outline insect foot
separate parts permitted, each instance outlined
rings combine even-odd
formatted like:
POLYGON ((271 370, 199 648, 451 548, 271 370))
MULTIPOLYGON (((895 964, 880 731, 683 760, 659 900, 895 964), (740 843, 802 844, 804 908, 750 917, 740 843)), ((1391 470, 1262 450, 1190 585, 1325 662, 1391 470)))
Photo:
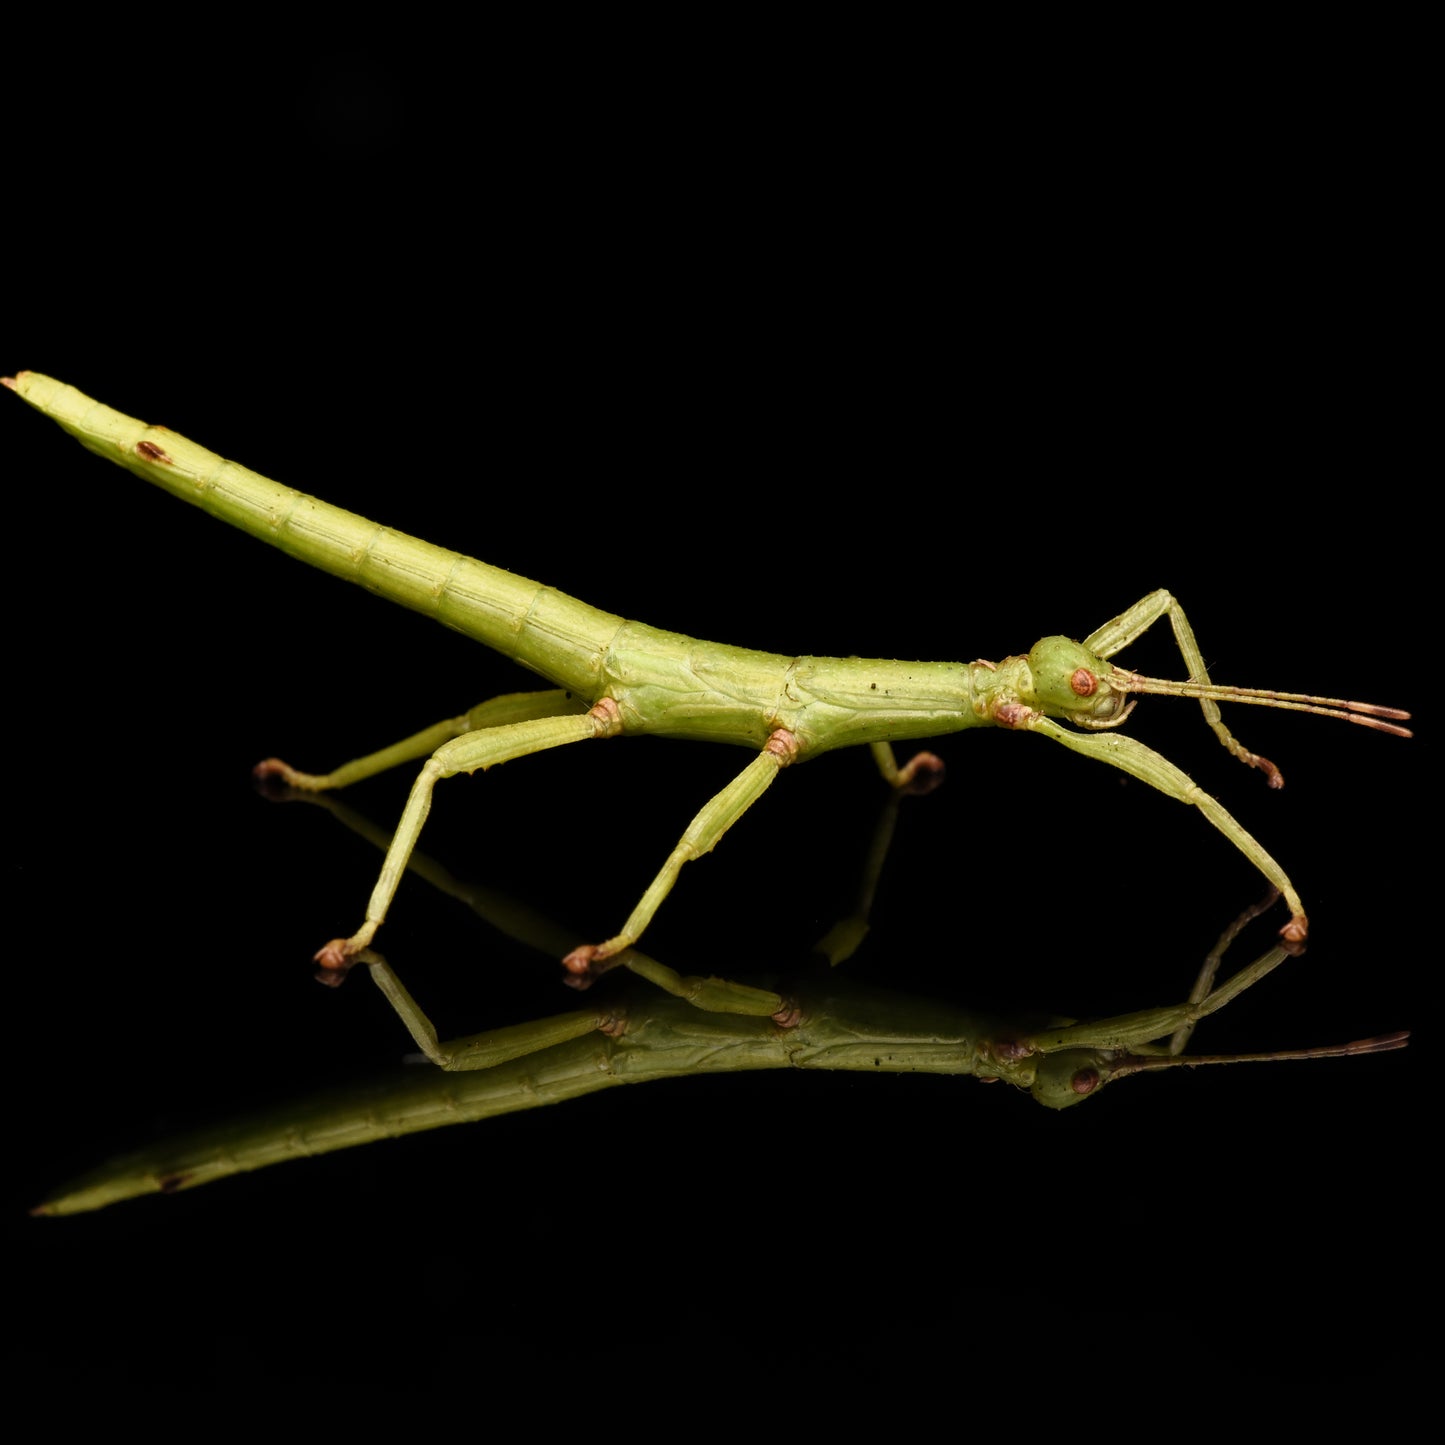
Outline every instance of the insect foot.
POLYGON ((785 1000, 783 1006, 770 1016, 773 1023, 784 1029, 791 1029, 796 1027, 801 1023, 803 1016, 803 1010, 795 1001, 785 1000))
POLYGON ((564 981, 568 986, 583 992, 614 965, 614 960, 604 953, 603 945, 589 944, 579 946, 563 957, 564 981))
POLYGON ((315 976, 317 981, 329 987, 339 987, 345 980, 348 973, 358 960, 349 940, 338 938, 330 941, 313 956, 313 960, 320 966, 315 976))
POLYGON ((1293 916, 1288 923, 1280 931, 1281 945, 1291 956, 1299 956, 1304 953, 1308 934, 1308 917, 1301 913, 1293 916))
POLYGON ((930 751, 916 753, 899 772, 899 791, 907 795, 920 796, 930 793, 943 783, 946 770, 943 760, 930 751))

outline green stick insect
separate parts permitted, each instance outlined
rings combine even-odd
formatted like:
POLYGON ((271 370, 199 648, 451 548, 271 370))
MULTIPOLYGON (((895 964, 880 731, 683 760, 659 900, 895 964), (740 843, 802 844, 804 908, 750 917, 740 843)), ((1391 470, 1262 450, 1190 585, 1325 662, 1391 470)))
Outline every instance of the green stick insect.
MULTIPOLYGON (((1227 701, 1317 713, 1406 737, 1405 712, 1358 702, 1213 684, 1185 613, 1168 591, 1156 591, 1079 642, 1053 636, 1002 662, 940 663, 784 656, 700 641, 624 619, 489 565, 385 528, 258 475, 171 432, 123 415, 50 378, 24 371, 4 383, 94 451, 292 555, 444 622, 557 684, 558 689, 498 698, 325 775, 305 774, 274 758, 257 765, 256 773, 308 791, 338 788, 407 762, 424 759, 361 924, 352 936, 328 941, 316 955, 323 981, 338 983, 369 951, 425 822, 436 782, 573 742, 646 733, 740 745, 754 754, 735 779, 702 807, 616 935, 569 951, 563 964, 577 988, 628 957, 688 862, 710 851, 785 767, 841 746, 868 744, 885 779, 897 789, 925 792, 941 779, 942 763, 926 751, 899 766, 892 745, 984 725, 1038 734, 1120 769, 1204 813, 1283 896, 1291 916, 1280 933, 1286 950, 1302 949, 1309 929, 1303 901, 1280 865, 1223 807, 1166 758, 1118 731, 1142 694, 1195 698, 1225 749, 1280 786, 1280 770, 1236 741, 1221 719, 1218 702, 1227 701), (1167 615, 1188 672, 1185 682, 1144 677, 1108 660, 1167 615)), ((771 1011, 755 989, 721 984, 701 1006, 744 1015, 771 1011)))
MULTIPOLYGON (((830 980, 752 991, 768 1002, 770 1018, 732 1008, 707 1013, 709 991, 722 988, 724 1004, 735 1003, 745 985, 682 975, 633 949, 629 966, 674 996, 643 995, 445 1042, 384 958, 368 948, 360 956, 422 1053, 439 1069, 402 1071, 166 1140, 112 1160, 50 1194, 31 1214, 50 1217, 81 1213, 147 1194, 171 1194, 271 1165, 567 1101, 614 1087, 693 1075, 784 1069, 964 1075, 1011 1084, 1051 1110, 1070 1108, 1123 1078, 1180 1066, 1350 1057, 1406 1048, 1409 1032, 1400 1031, 1339 1045, 1267 1052, 1186 1055, 1193 1028, 1272 972, 1289 954, 1278 944, 1221 984, 1215 983, 1223 957, 1242 929, 1275 901, 1273 889, 1263 902, 1245 911, 1215 943, 1184 1003, 1088 1021, 1000 1016, 830 980)), ((479 902, 477 894, 418 851, 408 865, 441 890, 461 897, 503 931, 540 942, 561 931, 508 901, 479 902)), ((873 864, 880 865, 892 819, 881 830, 873 864)))

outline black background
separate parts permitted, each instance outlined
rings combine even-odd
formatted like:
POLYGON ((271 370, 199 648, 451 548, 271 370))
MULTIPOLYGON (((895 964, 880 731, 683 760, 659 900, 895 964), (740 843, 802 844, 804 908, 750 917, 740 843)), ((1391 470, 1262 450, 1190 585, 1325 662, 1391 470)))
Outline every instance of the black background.
MULTIPOLYGON (((1033 80, 980 98, 954 77, 871 85, 843 72, 609 81, 549 51, 497 56, 512 84, 442 84, 364 47, 270 59, 261 100, 238 103, 132 72, 35 99, 27 127, 37 200, 7 246, 12 287, 0 367, 38 369, 325 499, 666 628, 782 652, 995 659, 1056 631, 1081 636, 1158 585, 1183 598, 1216 679, 1426 708, 1420 656, 1429 547, 1417 502, 1416 243, 1407 166, 1338 94, 1145 95, 1032 105, 1033 80)), ((1288 869, 1310 908, 1312 948, 1199 1032, 1200 1049, 1298 1048, 1413 1027, 1413 1048, 1377 1059, 1192 1071, 1133 1081, 1062 1117, 967 1079, 743 1076, 679 1081, 287 1167, 70 1221, 24 1219, 25 1206, 113 1150, 392 1063, 406 1044, 374 989, 315 987, 308 953, 360 919, 377 859, 316 810, 271 806, 251 789, 249 764, 272 752, 320 770, 529 680, 463 638, 295 563, 108 468, 15 401, 0 405, 12 573, 11 972, 17 1173, 6 1192, 35 1347, 108 1368, 137 1309, 189 1334, 201 1379, 237 1361, 298 1368, 396 1320, 442 1338, 483 1325, 533 1341, 581 1319, 588 1350, 747 1314, 770 1350, 884 1328, 1001 1337, 1048 1357, 1101 1334, 1165 1357, 1336 1379, 1409 1368, 1404 1310, 1423 1268, 1423 973, 1433 965, 1421 846, 1434 796, 1429 732, 1408 743, 1300 715, 1232 711, 1235 731, 1286 773, 1280 795, 1225 757, 1188 703, 1146 699, 1130 727, 1223 800, 1288 869)), ((1217 931, 1259 891, 1252 869, 1191 811, 1036 739, 981 733, 944 741, 947 787, 908 807, 857 978, 960 1001, 1104 1014, 1180 998, 1217 931)), ((426 848, 595 936, 615 928, 695 808, 740 765, 730 751, 649 740, 537 757, 439 790, 426 848)), ((787 776, 668 900, 646 943, 687 971, 740 973, 798 958, 846 902, 880 790, 866 754, 839 753, 787 776)), ((554 968, 410 883, 387 926, 387 953, 449 1034, 571 1007, 554 968)), ((390 827, 408 779, 362 787, 353 800, 390 827)), ((1179 673, 1164 636, 1130 651, 1140 670, 1179 673)), ((1233 961, 1267 946, 1259 925, 1233 961)))

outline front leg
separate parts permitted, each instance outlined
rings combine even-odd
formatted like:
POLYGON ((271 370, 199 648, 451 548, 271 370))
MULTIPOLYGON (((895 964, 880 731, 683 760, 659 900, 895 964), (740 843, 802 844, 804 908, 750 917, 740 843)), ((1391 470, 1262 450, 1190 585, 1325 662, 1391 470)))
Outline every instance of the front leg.
POLYGON ((1301 899, 1281 867, 1218 801, 1198 787, 1183 771, 1156 752, 1131 737, 1116 733, 1078 734, 1037 713, 1027 710, 1015 725, 1046 736, 1076 752, 1099 759, 1126 772, 1175 799, 1198 807, 1215 827, 1240 850, 1284 897, 1292 917, 1280 933, 1289 952, 1301 952, 1307 936, 1308 922, 1301 899))
MULTIPOLYGON (((1186 666, 1189 681, 1209 685, 1211 681, 1193 631, 1180 604, 1167 590, 1161 589, 1150 594, 1085 638, 1081 644, 1101 658, 1110 658, 1134 641, 1164 615, 1168 615, 1176 641, 1186 666)), ((1278 768, 1266 758, 1252 752, 1239 743, 1224 724, 1217 703, 1209 698, 1199 698, 1200 704, 1207 721, 1225 748, 1241 761, 1264 772, 1271 788, 1283 786, 1283 778, 1278 768)))

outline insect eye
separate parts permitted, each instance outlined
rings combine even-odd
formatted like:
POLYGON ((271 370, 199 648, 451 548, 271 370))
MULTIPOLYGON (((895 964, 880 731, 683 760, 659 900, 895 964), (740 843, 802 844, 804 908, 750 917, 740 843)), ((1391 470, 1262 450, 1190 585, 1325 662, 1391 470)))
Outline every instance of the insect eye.
POLYGON ((1070 679, 1070 687, 1077 696, 1088 697, 1094 694, 1098 687, 1098 680, 1095 674, 1087 668, 1080 667, 1074 671, 1070 679))
POLYGON ((1098 1085, 1100 1081, 1098 1072, 1093 1067, 1079 1069, 1072 1077, 1070 1081, 1070 1086, 1073 1092, 1082 1096, 1091 1093, 1098 1085))

